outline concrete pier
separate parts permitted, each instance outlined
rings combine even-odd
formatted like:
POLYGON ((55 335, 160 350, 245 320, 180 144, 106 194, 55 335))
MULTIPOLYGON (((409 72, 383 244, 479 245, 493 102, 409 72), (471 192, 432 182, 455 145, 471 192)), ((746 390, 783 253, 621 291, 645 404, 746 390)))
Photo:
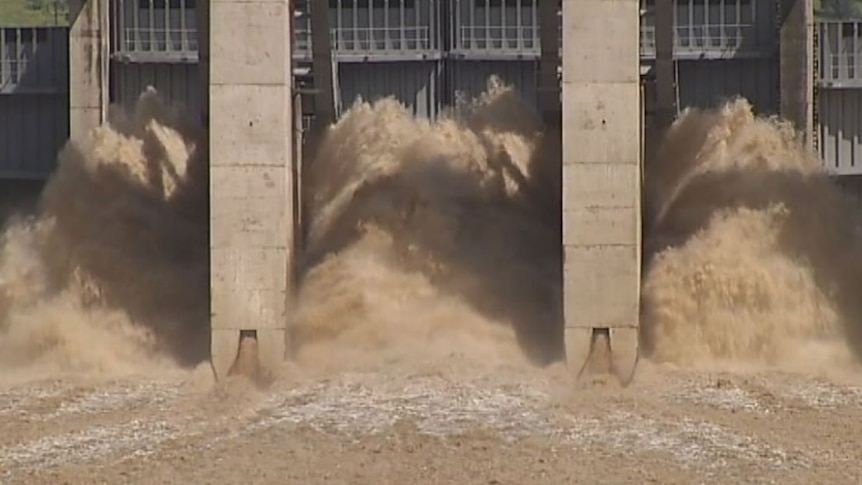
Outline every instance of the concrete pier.
POLYGON ((612 370, 625 382, 630 379, 637 361, 639 314, 641 240, 641 128, 639 70, 639 0, 563 0, 563 71, 562 90, 563 120, 563 217, 565 337, 568 364, 579 373, 599 341, 610 344, 612 370))
POLYGON ((801 132, 809 149, 816 149, 815 110, 815 48, 814 41, 815 25, 813 0, 783 0, 779 3, 780 41, 780 110, 783 117, 793 122, 797 130, 801 132))
POLYGON ((70 137, 74 139, 82 137, 105 121, 109 97, 108 88, 108 0, 69 0, 69 89, 70 137))
POLYGON ((287 335, 290 262, 293 244, 293 209, 292 84, 292 3, 288 0, 210 0, 209 31, 210 156, 211 292, 212 360, 217 379, 227 375, 237 356, 241 334, 256 337, 259 363, 270 370, 284 359, 287 335))

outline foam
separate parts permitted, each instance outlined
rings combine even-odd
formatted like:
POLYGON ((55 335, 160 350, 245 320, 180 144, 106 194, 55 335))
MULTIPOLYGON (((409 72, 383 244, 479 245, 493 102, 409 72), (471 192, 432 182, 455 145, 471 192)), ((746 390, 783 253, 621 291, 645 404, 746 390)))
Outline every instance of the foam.
MULTIPOLYGON (((492 79, 486 94, 431 121, 415 118, 393 99, 356 103, 326 133, 318 155, 305 169, 303 210, 307 217, 292 330, 298 365, 310 369, 346 369, 367 362, 385 365, 460 355, 479 363, 552 362, 563 357, 559 133, 547 133, 539 118, 507 87, 492 79)), ((647 172, 643 333, 646 358, 691 367, 728 363, 801 368, 853 365, 862 346, 862 318, 859 206, 828 179, 815 157, 805 152, 788 124, 756 117, 743 99, 709 111, 688 110, 675 123, 647 172)), ((154 92, 147 91, 132 114, 113 113, 112 123, 65 147, 33 217, 10 221, 0 241, 0 366, 4 372, 38 367, 61 372, 104 373, 153 371, 194 366, 206 360, 209 347, 207 177, 202 132, 162 104, 154 92)))

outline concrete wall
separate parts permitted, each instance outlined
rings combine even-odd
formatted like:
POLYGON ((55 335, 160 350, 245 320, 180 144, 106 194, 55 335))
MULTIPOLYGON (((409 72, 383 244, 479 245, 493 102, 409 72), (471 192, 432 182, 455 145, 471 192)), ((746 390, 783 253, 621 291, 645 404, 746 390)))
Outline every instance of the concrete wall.
POLYGON ((69 83, 70 137, 75 138, 82 136, 105 121, 108 102, 108 6, 107 0, 69 0, 69 83))
POLYGON ((640 206, 641 154, 639 44, 639 0, 563 0, 563 234, 564 256, 564 310, 567 359, 571 365, 580 365, 589 354, 594 329, 608 329, 614 362, 620 373, 633 371, 638 339, 640 278, 640 206), (619 362, 617 357, 630 360, 619 362))
POLYGON ((212 357, 217 377, 225 376, 236 358, 241 331, 256 331, 259 360, 266 367, 277 365, 285 356, 289 286, 293 245, 293 208, 292 85, 291 46, 292 2, 287 0, 212 0, 210 4, 209 71, 210 117, 210 178, 212 357))
POLYGON ((812 0, 781 0, 780 5, 780 106, 780 112, 783 117, 793 122, 805 138, 807 144, 810 148, 815 149, 814 104, 814 17, 812 0))
POLYGON ((0 28, 0 179, 45 179, 54 170, 58 151, 68 139, 69 130, 68 123, 68 30, 63 27, 11 28, 0 28))

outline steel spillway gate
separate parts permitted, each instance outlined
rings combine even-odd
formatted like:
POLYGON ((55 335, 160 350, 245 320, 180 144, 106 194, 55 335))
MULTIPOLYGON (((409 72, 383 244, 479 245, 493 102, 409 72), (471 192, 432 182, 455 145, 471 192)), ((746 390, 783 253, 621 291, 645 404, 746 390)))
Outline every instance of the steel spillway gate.
MULTIPOLYGON (((333 50, 337 112, 347 109, 358 95, 368 100, 392 94, 418 115, 434 117, 444 105, 451 105, 461 96, 474 96, 484 89, 489 74, 494 73, 513 85, 531 102, 537 102, 534 87, 538 84, 539 34, 539 9, 537 0, 328 0, 330 35, 333 50)), ((679 106, 710 106, 732 94, 743 93, 763 112, 777 112, 775 56, 775 3, 746 0, 675 0, 674 56, 677 67, 679 106)), ((172 102, 184 102, 194 107, 195 68, 197 60, 196 19, 193 12, 199 0, 113 0, 111 39, 114 101, 132 105, 139 87, 152 83, 172 102)), ((299 71, 311 60, 311 25, 307 1, 296 1, 295 57, 299 71)), ((654 56, 654 23, 652 15, 654 0, 642 1, 641 38, 641 57, 648 66, 654 56)), ((306 123, 313 115, 306 111, 306 123)))
POLYGON ((818 25, 817 68, 817 131, 818 149, 829 172, 838 175, 862 175, 862 22, 826 22, 818 25))
POLYGON ((68 27, 24 27, 0 28, 0 179, 46 179, 56 166, 56 155, 69 136, 68 51, 68 27))

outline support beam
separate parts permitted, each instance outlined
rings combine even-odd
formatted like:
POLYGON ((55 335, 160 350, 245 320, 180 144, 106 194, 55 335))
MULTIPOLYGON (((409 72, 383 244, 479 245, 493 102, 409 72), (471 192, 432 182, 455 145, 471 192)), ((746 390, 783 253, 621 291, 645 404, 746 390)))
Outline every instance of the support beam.
POLYGON ((677 114, 676 89, 676 78, 675 65, 673 57, 675 23, 674 22, 674 0, 655 0, 655 39, 656 49, 655 72, 656 94, 655 119, 654 135, 660 138, 664 135, 665 130, 671 125, 677 114))
POLYGON ((210 79, 210 5, 209 1, 200 1, 196 3, 196 26, 198 49, 198 80, 200 88, 200 108, 199 119, 203 127, 209 127, 210 93, 209 94, 210 79))
POLYGON ((256 338, 261 367, 271 372, 285 357, 292 259, 294 199, 292 85, 292 2, 288 0, 210 0, 210 67, 210 208, 212 361, 217 378, 225 377, 237 357, 240 338, 256 338))
POLYGON ((780 0, 780 108, 782 117, 794 123, 796 129, 800 131, 808 148, 812 150, 817 149, 815 124, 815 74, 814 63, 816 53, 814 47, 814 32, 815 26, 814 17, 813 0, 780 0))
MULTIPOLYGON (((334 74, 329 15, 329 7, 328 2, 310 1, 311 13, 312 45, 312 71, 314 87, 316 91, 314 111, 316 129, 320 131, 335 121, 334 74)), ((313 133, 314 137, 320 133, 313 133)))
POLYGON ((568 364, 579 374, 594 352, 599 344, 609 345, 611 370, 626 384, 631 378, 637 361, 638 346, 641 240, 640 215, 641 153, 639 45, 639 0, 563 0, 563 216, 565 337, 568 364))
POLYGON ((108 17, 108 0, 69 0, 69 95, 70 137, 77 140, 105 122, 109 98, 108 87, 108 50, 109 46, 108 17))
POLYGON ((559 52, 559 14, 560 0, 541 0, 540 7, 540 43, 541 47, 539 103, 541 113, 546 124, 550 126, 558 126, 561 122, 560 118, 561 114, 560 87, 558 72, 560 63, 559 52))
POLYGON ((311 71, 314 91, 313 100, 313 119, 305 138, 303 157, 312 160, 317 152, 317 148, 325 131, 336 119, 335 86, 336 78, 330 30, 329 7, 328 2, 321 2, 309 1, 311 19, 312 51, 312 64, 311 71))

